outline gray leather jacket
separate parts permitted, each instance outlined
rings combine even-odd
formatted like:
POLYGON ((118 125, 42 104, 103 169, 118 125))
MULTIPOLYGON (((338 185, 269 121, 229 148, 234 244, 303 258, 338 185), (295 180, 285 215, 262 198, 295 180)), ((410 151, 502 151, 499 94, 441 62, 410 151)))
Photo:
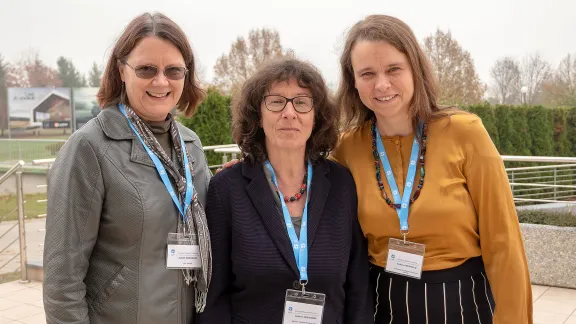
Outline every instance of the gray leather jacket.
MULTIPOLYGON (((156 323, 192 323, 194 319, 194 291, 184 283, 181 270, 166 270, 167 233, 176 231, 179 214, 144 147, 130 128, 125 118, 115 106, 106 109, 71 136, 62 148, 48 176, 48 200, 44 263, 44 301, 47 323, 156 323)), ((180 133, 193 160, 195 189, 201 203, 205 206, 207 189, 211 174, 199 139, 193 131, 179 125, 180 133)))

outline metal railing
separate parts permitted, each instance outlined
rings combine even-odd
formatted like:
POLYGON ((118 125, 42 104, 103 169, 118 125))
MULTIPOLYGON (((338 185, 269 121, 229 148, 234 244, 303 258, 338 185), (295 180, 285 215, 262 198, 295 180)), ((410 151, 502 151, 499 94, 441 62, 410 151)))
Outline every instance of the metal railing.
MULTIPOLYGON (((15 159, 30 162, 34 165, 51 165, 54 160, 59 150, 67 140, 58 140, 26 139, 22 140, 18 139, 0 139, 0 162, 6 162, 11 163, 15 159), (45 163, 39 163, 43 160, 47 160, 45 163)), ((222 154, 222 164, 210 165, 209 168, 214 169, 221 167, 225 163, 229 161, 229 155, 233 159, 237 158, 238 146, 235 144, 225 144, 221 145, 206 146, 202 149, 206 152, 214 151, 213 152, 222 154)))
POLYGON ((240 151, 238 145, 234 144, 226 144, 222 145, 218 145, 208 146, 203 147, 204 151, 208 152, 212 151, 216 153, 220 153, 222 156, 222 164, 212 165, 208 165, 211 170, 219 168, 224 164, 229 161, 228 154, 230 154, 232 159, 236 159, 237 155, 240 151))
MULTIPOLYGON (((552 165, 544 165, 525 167, 506 168, 514 196, 515 203, 519 205, 549 203, 555 203, 576 204, 576 158, 552 157, 508 156, 501 156, 504 162, 556 163, 552 165)), ((0 179, 0 184, 12 176, 16 176, 18 195, 18 200, 16 209, 18 213, 18 229, 20 246, 19 250, 21 275, 21 282, 28 281, 26 249, 26 239, 24 225, 24 205, 22 185, 22 171, 23 161, 19 161, 6 172, 0 179)), ((234 144, 207 146, 203 150, 222 154, 222 163, 228 162, 228 155, 235 159, 239 151, 238 146, 234 144)), ((55 162, 54 158, 33 159, 32 165, 45 165, 49 167, 55 162)), ((4 233, 0 233, 0 240, 8 231, 12 230, 17 226, 15 224, 4 233)), ((215 165, 210 168, 220 167, 222 165, 215 165)), ((38 215, 41 217, 46 215, 38 215)))
POLYGON ((531 162, 540 164, 547 163, 564 163, 562 164, 544 165, 521 167, 506 168, 516 204, 555 203, 561 203, 569 205, 576 205, 576 157, 541 157, 519 156, 501 156, 505 162, 531 162))
POLYGON ((56 157, 59 150, 67 140, 51 139, 0 139, 0 162, 13 162, 22 160, 26 162, 30 162, 35 159, 56 157))
POLYGON ((0 239, 7 237, 9 242, 10 238, 9 235, 16 226, 18 226, 18 234, 17 238, 13 240, 0 250, 0 253, 4 252, 9 248, 17 241, 19 241, 19 250, 17 254, 13 256, 7 261, 0 265, 0 270, 8 266, 12 261, 18 257, 20 257, 20 270, 21 282, 27 282, 28 280, 27 270, 26 237, 24 217, 24 201, 22 175, 22 171, 21 170, 25 163, 24 161, 20 160, 10 168, 0 178, 0 184, 5 182, 14 175, 16 183, 16 194, 17 200, 15 209, 7 215, 0 215, 0 225, 3 220, 15 212, 17 212, 18 218, 18 222, 7 229, 0 233, 0 239))
MULTIPOLYGON (((503 155, 502 159, 506 162, 558 163, 564 164, 545 165, 526 167, 506 168, 516 204, 537 203, 559 203, 576 204, 576 157, 521 156, 509 156, 503 155)), ((205 146, 204 150, 222 154, 222 164, 227 163, 229 154, 233 160, 241 152, 236 144, 227 144, 225 145, 205 146)), ((32 161, 34 165, 49 165, 53 163, 55 159, 40 159, 32 161)), ((223 166, 220 164, 208 166, 213 169, 223 166)))

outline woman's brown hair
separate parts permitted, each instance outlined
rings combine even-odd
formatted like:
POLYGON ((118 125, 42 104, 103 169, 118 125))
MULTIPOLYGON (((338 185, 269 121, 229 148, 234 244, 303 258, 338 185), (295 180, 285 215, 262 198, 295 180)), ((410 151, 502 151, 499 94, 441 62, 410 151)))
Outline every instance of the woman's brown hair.
POLYGON ((351 58, 351 54, 357 42, 362 41, 382 41, 387 42, 406 55, 410 64, 414 82, 414 94, 410 104, 409 113, 412 118, 415 127, 418 123, 440 118, 447 116, 455 112, 455 108, 442 107, 437 104, 438 94, 436 80, 430 63, 409 26, 402 21, 394 17, 383 15, 370 15, 354 25, 348 33, 340 63, 341 71, 341 79, 336 101, 343 111, 343 127, 347 130, 360 126, 373 116, 373 112, 363 104, 355 87, 355 81, 351 58))
POLYGON ((263 163, 267 158, 264 131, 261 127, 261 106, 264 96, 273 84, 277 82, 296 80, 299 86, 310 90, 313 99, 314 111, 314 124, 312 132, 306 144, 306 157, 314 163, 326 156, 335 147, 338 136, 339 112, 330 95, 325 82, 321 75, 313 65, 291 58, 273 60, 263 67, 244 83, 238 97, 234 101, 232 109, 232 135, 235 143, 239 145, 245 159, 249 162, 254 164, 263 163))
POLYGON ((120 74, 118 67, 118 62, 124 62, 127 57, 138 43, 141 40, 146 37, 154 36, 170 42, 179 49, 183 57, 188 72, 185 77, 183 93, 177 105, 177 109, 182 112, 187 116, 191 116, 201 101, 204 94, 199 85, 195 71, 195 60, 193 52, 189 42, 185 34, 177 24, 166 16, 160 13, 145 13, 135 18, 129 23, 116 43, 106 66, 102 79, 101 85, 97 95, 99 105, 103 108, 116 105, 120 103, 127 103, 126 95, 124 91, 120 74))

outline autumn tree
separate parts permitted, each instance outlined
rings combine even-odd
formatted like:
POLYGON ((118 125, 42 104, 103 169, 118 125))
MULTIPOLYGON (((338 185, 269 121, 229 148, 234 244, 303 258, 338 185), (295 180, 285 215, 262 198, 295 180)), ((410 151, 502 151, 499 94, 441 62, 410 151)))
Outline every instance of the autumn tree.
POLYGON ((86 80, 75 67, 71 60, 62 56, 59 57, 57 62, 58 72, 59 79, 62 81, 62 86, 71 88, 76 87, 82 87, 86 86, 86 80))
POLYGON ((525 96, 525 104, 532 105, 540 103, 541 96, 544 84, 551 77, 551 71, 550 64, 542 58, 540 54, 536 53, 532 53, 524 57, 523 61, 520 67, 520 72, 521 86, 525 86, 527 88, 527 92, 525 96))
POLYGON ((21 54, 21 59, 15 64, 10 65, 6 79, 6 85, 9 87, 56 87, 61 86, 62 83, 58 76, 58 72, 44 63, 40 58, 37 50, 30 50, 21 54))
POLYGON ((102 74, 102 69, 94 62, 88 76, 88 83, 90 87, 100 87, 101 78, 102 74))
POLYGON ((552 106, 576 106, 576 55, 568 54, 561 62, 549 81, 544 84, 544 99, 547 105, 552 106))
POLYGON ((277 31, 264 28, 250 31, 247 40, 243 37, 238 37, 232 45, 228 54, 223 54, 217 61, 214 67, 214 71, 215 75, 214 82, 219 89, 226 93, 233 93, 260 67, 266 62, 271 59, 288 55, 292 55, 292 51, 283 49, 280 42, 280 37, 277 31))
POLYGON ((5 81, 4 81, 6 88, 15 87, 29 87, 29 84, 26 70, 21 65, 8 64, 6 67, 5 81))
POLYGON ((31 87, 57 87, 62 85, 62 83, 58 76, 58 72, 54 69, 48 66, 37 56, 36 56, 34 60, 26 63, 25 68, 30 86, 31 87))
POLYGON ((437 28, 436 33, 429 36, 424 39, 424 49, 430 59, 438 80, 440 89, 439 96, 439 101, 444 104, 467 105, 480 103, 486 89, 475 70, 474 62, 469 52, 463 49, 457 41, 452 38, 451 32, 444 32, 437 28))
POLYGON ((506 105, 515 103, 517 101, 520 90, 521 74, 519 65, 513 57, 505 57, 496 61, 495 65, 491 68, 490 73, 493 80, 493 87, 492 89, 500 104, 506 105))

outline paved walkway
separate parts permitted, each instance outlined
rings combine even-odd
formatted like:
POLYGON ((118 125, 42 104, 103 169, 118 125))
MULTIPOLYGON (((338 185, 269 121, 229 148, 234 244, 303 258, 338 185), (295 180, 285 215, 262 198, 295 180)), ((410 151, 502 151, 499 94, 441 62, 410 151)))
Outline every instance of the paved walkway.
MULTIPOLYGON (((42 299, 42 286, 40 282, 33 282, 25 284, 21 284, 17 281, 0 285, 0 324, 10 323, 15 324, 19 323, 36 324, 45 323, 44 313, 42 299)), ((533 285, 534 307, 534 324, 576 324, 576 290, 564 289, 551 287, 539 286, 533 285)))

